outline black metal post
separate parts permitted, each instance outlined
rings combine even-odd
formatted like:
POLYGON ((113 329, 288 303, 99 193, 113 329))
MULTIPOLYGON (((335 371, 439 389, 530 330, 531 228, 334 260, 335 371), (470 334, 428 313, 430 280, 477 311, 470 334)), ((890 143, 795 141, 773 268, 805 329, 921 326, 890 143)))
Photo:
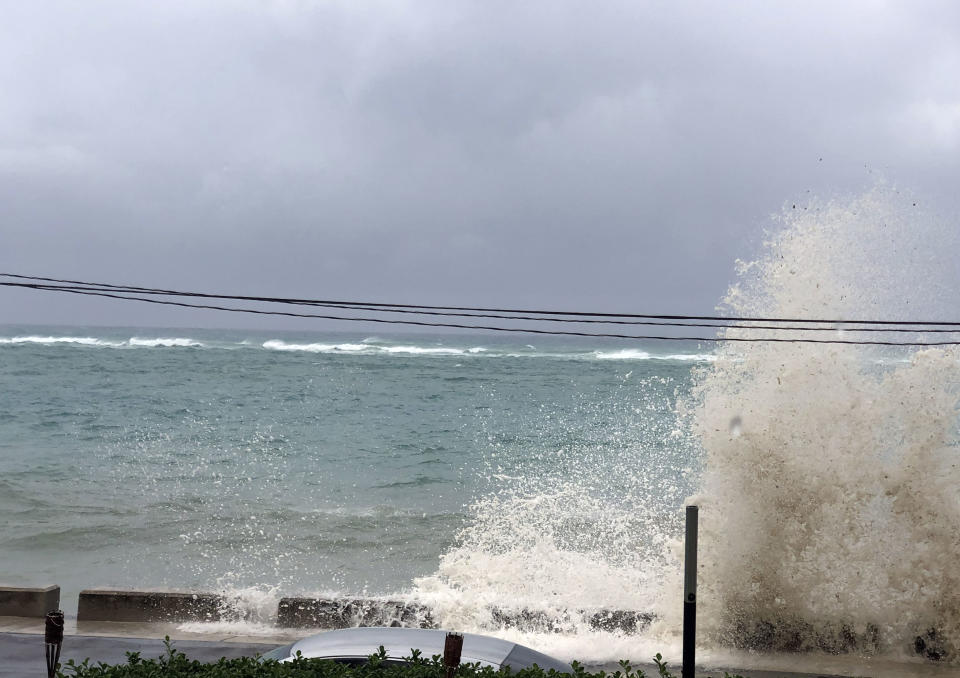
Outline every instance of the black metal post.
POLYGON ((695 662, 697 565, 698 510, 698 506, 686 506, 686 515, 684 577, 683 639, 682 660, 682 678, 694 678, 695 662))
POLYGON ((443 662, 445 669, 445 678, 452 678, 461 660, 462 650, 464 638, 463 635, 455 633, 447 633, 445 640, 443 662))
POLYGON ((64 616, 62 611, 57 610, 48 613, 45 618, 45 631, 44 638, 45 642, 47 673, 48 678, 54 678, 58 667, 63 638, 64 624, 64 616))

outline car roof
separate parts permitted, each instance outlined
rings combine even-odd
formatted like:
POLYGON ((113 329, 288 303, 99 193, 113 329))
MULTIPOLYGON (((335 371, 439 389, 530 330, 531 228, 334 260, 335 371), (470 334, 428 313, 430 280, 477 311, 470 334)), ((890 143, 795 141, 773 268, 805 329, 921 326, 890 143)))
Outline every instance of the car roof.
MULTIPOLYGON (((293 656, 299 651, 306 657, 369 657, 382 645, 390 658, 399 659, 411 656, 411 649, 419 649, 425 658, 443 654, 447 630, 382 627, 360 627, 326 632, 305 638, 293 644, 290 652, 293 656)), ((474 634, 464 634, 461 663, 478 662, 517 669, 528 667, 535 663, 545 670, 553 668, 559 671, 569 672, 571 667, 553 658, 521 645, 497 638, 474 634)))

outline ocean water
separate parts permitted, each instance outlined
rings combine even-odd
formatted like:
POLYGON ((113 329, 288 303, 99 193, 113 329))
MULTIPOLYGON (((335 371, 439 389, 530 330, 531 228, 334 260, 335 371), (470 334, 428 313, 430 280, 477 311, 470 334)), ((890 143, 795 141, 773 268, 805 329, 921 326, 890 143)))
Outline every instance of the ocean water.
MULTIPOLYGON (((0 327, 0 570, 5 584, 62 586, 68 612, 80 588, 92 586, 166 586, 225 591, 245 615, 238 623, 265 631, 279 596, 304 594, 380 596, 426 603, 443 626, 511 637, 563 658, 596 661, 680 656, 682 506, 700 505, 699 656, 716 664, 771 666, 781 651, 798 652, 779 667, 863 674, 863 658, 899 662, 892 668, 870 664, 871 675, 917 675, 931 665, 914 655, 915 639, 922 635, 945 656, 947 676, 960 663, 960 433, 960 357, 955 347, 893 347, 731 342, 755 330, 725 329, 716 342, 608 343, 514 336, 325 334, 130 328, 0 327), (592 629, 580 611, 651 611, 658 619, 641 634, 592 629), (497 609, 547 621, 542 628, 505 626, 497 609), (823 668, 840 651, 852 662, 823 668)), ((746 316, 960 320, 955 315, 960 230, 917 211, 912 198, 880 185, 864 195, 791 207, 776 217, 757 252, 733 268, 729 290, 717 292, 722 314, 746 316)), ((818 336, 923 341, 920 333, 861 333, 841 322, 820 327, 818 336)), ((764 331, 769 338, 794 338, 789 331, 764 331)))
MULTIPOLYGON (((691 485, 685 471, 695 460, 682 438, 671 437, 675 394, 688 388, 691 367, 712 358, 692 345, 624 346, 478 336, 370 336, 125 328, 1 327, 0 374, 4 402, 0 418, 0 549, 4 579, 12 584, 61 584, 68 610, 80 588, 103 585, 184 587, 199 589, 385 595, 412 591, 417 578, 432 575, 474 513, 474 505, 530 477, 574 477, 585 462, 591 467, 583 488, 605 502, 620 496, 644 506, 649 494, 628 466, 642 467, 656 494, 669 487, 661 502, 659 520, 672 522, 691 485)), ((568 540, 597 539, 606 516, 563 516, 578 523, 556 533, 568 540)), ((642 529, 621 549, 646 548, 642 529)))

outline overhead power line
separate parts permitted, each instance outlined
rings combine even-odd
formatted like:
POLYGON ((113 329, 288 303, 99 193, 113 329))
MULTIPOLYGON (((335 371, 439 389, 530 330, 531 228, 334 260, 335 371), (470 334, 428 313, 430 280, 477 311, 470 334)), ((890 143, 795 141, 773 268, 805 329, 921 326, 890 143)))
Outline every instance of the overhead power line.
POLYGON ((35 285, 30 287, 37 290, 65 292, 93 296, 97 296, 171 306, 264 315, 365 322, 430 327, 436 327, 545 335, 648 340, 675 340, 705 342, 720 342, 724 341, 864 345, 891 346, 937 346, 960 345, 960 341, 902 342, 871 340, 859 340, 759 337, 708 337, 633 335, 613 333, 597 333, 529 328, 515 328, 481 325, 473 325, 406 320, 398 320, 370 317, 339 316, 229 307, 206 304, 197 304, 123 295, 106 292, 79 291, 70 288, 35 285))
MULTIPOLYGON (((566 316, 575 317, 649 319, 686 321, 795 323, 804 324, 907 326, 947 326, 960 328, 960 321, 935 321, 923 320, 915 321, 893 320, 831 319, 717 316, 697 315, 653 314, 542 310, 457 306, 445 306, 379 302, 234 295, 182 291, 176 290, 63 279, 6 273, 0 273, 0 277, 34 281, 83 286, 119 291, 228 300, 251 301, 270 303, 368 308, 372 310, 408 309, 478 312, 504 314, 508 313, 545 316, 566 316)), ((859 328, 847 328, 855 331, 859 328)))
MULTIPOLYGON (((769 336, 675 336, 639 335, 608 332, 593 332, 525 327, 510 327, 416 320, 403 320, 369 316, 350 316, 286 311, 195 303, 139 295, 152 295, 315 306, 367 312, 440 314, 429 311, 419 312, 413 309, 468 309, 468 307, 449 307, 377 304, 370 302, 352 302, 213 294, 36 277, 0 273, 1 277, 38 282, 18 282, 0 281, 0 286, 14 287, 109 298, 168 306, 213 310, 238 313, 439 328, 448 328, 545 335, 642 340, 675 340, 705 342, 721 341, 901 346, 940 346, 959 345, 960 341, 901 341, 769 336)), ((649 322, 680 327, 710 327, 723 329, 809 331, 837 330, 837 328, 727 324, 649 322)), ((584 322, 585 318, 533 317, 495 314, 486 315, 451 313, 468 317, 547 321, 557 323, 584 322)), ((678 318, 692 320, 702 316, 673 316, 629 314, 592 314, 578 311, 579 316, 592 315, 619 318, 678 318)), ((867 331, 934 332, 960 332, 956 330, 928 328, 909 329, 891 328, 848 328, 853 332, 867 331)), ((761 319, 724 317, 720 319, 732 322, 802 322, 796 319, 761 319)), ((954 326, 960 323, 948 323, 892 321, 875 321, 879 323, 954 326)), ((594 320, 599 323, 623 323, 627 321, 594 320)), ((562 312, 536 311, 543 314, 563 315, 562 312)), ((504 310, 504 313, 531 313, 527 311, 504 310)), ((843 322, 821 320, 817 323, 843 322)), ((846 321, 866 324, 867 321, 846 321)), ((647 324, 634 321, 628 321, 633 324, 647 324)))
MULTIPOLYGON (((0 282, 0 286, 19 287, 51 291, 94 292, 110 292, 118 294, 137 294, 246 301, 389 313, 434 316, 583 324, 650 326, 693 328, 812 331, 819 332, 836 332, 839 327, 815 327, 811 326, 755 324, 760 321, 730 319, 730 323, 603 319, 579 317, 567 318, 557 311, 556 317, 542 315, 536 316, 499 313, 472 313, 451 311, 414 310, 412 304, 402 308, 395 308, 388 305, 353 305, 349 302, 343 302, 215 294, 89 283, 80 283, 73 285, 0 282)), ((848 331, 863 332, 928 333, 960 333, 960 329, 920 327, 883 327, 847 327, 848 331)))

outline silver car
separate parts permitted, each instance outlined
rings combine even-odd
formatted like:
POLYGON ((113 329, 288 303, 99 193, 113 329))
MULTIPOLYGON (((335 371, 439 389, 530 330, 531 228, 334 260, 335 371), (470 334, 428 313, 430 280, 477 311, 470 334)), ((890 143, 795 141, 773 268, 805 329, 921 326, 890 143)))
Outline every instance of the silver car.
MULTIPOLYGON (((434 629, 364 627, 331 631, 308 637, 266 653, 262 658, 288 662, 299 652, 306 658, 323 658, 342 663, 357 664, 364 662, 383 645, 388 661, 400 662, 411 656, 412 649, 420 650, 422 656, 428 659, 435 655, 443 655, 447 631, 434 629)), ((464 634, 461 663, 478 663, 495 668, 508 667, 514 670, 531 667, 535 664, 545 670, 555 669, 560 672, 572 673, 570 665, 519 644, 492 637, 474 634, 464 634)))

